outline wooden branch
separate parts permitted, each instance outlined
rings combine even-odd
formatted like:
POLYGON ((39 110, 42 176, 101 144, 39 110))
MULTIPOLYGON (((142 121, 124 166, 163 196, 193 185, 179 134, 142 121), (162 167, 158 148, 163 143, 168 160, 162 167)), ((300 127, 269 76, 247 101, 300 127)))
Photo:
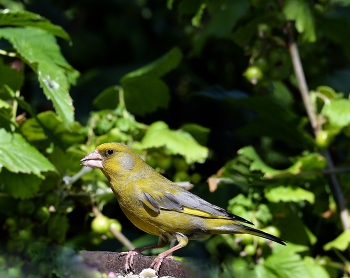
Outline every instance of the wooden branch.
MULTIPOLYGON (((117 278, 119 274, 120 275, 125 276, 131 272, 125 271, 125 261, 126 257, 125 253, 110 252, 94 251, 81 251, 81 254, 85 261, 88 265, 97 269, 102 273, 106 273, 113 272, 117 278)), ((168 258, 163 261, 158 273, 158 277, 162 277, 166 276, 170 278, 187 278, 189 277, 183 267, 179 261, 168 258)), ((133 274, 138 274, 142 272, 142 270, 150 268, 150 266, 154 259, 154 257, 137 254, 134 259, 134 265, 132 270, 133 274)))
MULTIPOLYGON (((309 90, 306 81, 297 45, 293 38, 292 33, 291 27, 288 25, 289 41, 289 49, 292 60, 293 65, 295 74, 297 78, 300 91, 304 104, 306 110, 313 129, 314 135, 316 136, 320 130, 320 126, 317 119, 316 113, 312 105, 309 93, 309 90)), ((346 202, 344 194, 340 185, 337 177, 335 173, 335 168, 330 154, 328 149, 321 152, 325 158, 327 162, 327 167, 330 172, 330 185, 340 213, 340 216, 343 229, 346 230, 350 229, 349 212, 346 206, 346 202)))

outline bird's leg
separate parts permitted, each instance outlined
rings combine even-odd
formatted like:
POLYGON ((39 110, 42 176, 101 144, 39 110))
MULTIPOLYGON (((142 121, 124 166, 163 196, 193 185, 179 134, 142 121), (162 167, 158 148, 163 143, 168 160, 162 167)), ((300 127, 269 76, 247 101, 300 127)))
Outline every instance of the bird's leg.
POLYGON ((166 237, 160 236, 157 244, 152 245, 143 247, 137 248, 132 251, 120 253, 122 254, 126 254, 125 269, 126 271, 131 269, 134 262, 134 256, 138 254, 141 254, 143 251, 151 249, 164 247, 168 242, 168 240, 166 237))
POLYGON ((188 243, 188 238, 184 235, 180 233, 176 233, 175 236, 178 242, 179 242, 178 245, 175 246, 159 254, 154 260, 151 265, 152 268, 157 272, 158 272, 163 260, 170 254, 175 251, 187 245, 188 243))

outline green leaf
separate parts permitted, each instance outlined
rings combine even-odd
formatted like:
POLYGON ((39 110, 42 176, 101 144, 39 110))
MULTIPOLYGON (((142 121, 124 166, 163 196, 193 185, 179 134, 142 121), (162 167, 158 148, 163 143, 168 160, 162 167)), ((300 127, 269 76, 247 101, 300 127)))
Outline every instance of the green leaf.
POLYGON ((15 198, 25 199, 34 197, 39 190, 42 180, 38 177, 34 175, 30 174, 17 173, 13 173, 3 168, 0 174, 0 179, 5 187, 5 191, 9 194, 15 198))
POLYGON ((325 269, 325 268, 320 265, 316 262, 314 258, 307 256, 303 258, 305 259, 304 260, 305 266, 308 273, 307 277, 314 278, 329 278, 330 276, 325 269))
POLYGON ((283 8, 283 12, 288 20, 292 20, 296 22, 296 28, 301 35, 303 40, 310 42, 315 42, 316 38, 314 18, 310 7, 308 1, 304 0, 286 0, 283 8))
POLYGON ((72 100, 69 93, 70 84, 74 84, 79 73, 71 67, 60 53, 60 49, 55 40, 55 37, 43 30, 31 27, 19 28, 13 28, 9 27, 0 29, 0 38, 4 38, 10 41, 13 46, 37 74, 41 86, 44 90, 44 92, 48 99, 51 99, 57 112, 63 120, 66 126, 72 125, 73 120, 73 109, 72 100))
POLYGON ((285 186, 278 186, 280 187, 270 188, 266 188, 264 191, 265 197, 266 197, 268 201, 277 203, 280 202, 295 202, 304 201, 304 200, 309 202, 312 204, 314 203, 315 197, 313 193, 304 189, 299 187, 285 186))
POLYGON ((40 172, 47 171, 55 171, 55 168, 47 158, 46 158, 36 149, 30 145, 28 143, 20 134, 16 133, 11 134, 7 132, 3 129, 0 129, 0 168, 5 167, 10 171, 16 173, 25 173, 29 174, 32 173, 40 177, 40 172))
POLYGON ((179 154, 185 157, 187 163, 192 163, 196 162, 203 163, 208 155, 208 149, 200 145, 195 141, 191 135, 186 132, 182 131, 178 131, 170 130, 167 125, 163 122, 159 121, 152 124, 147 131, 141 142, 141 146, 145 149, 150 148, 165 147, 173 154, 179 154))
POLYGON ((307 270, 304 262, 301 256, 296 253, 301 252, 309 249, 305 246, 288 243, 287 246, 282 246, 274 245, 274 248, 272 250, 273 254, 267 258, 263 265, 267 272, 273 273, 276 277, 281 278, 292 278, 307 277, 307 270))
POLYGON ((265 177, 272 177, 280 173, 280 171, 276 170, 264 163, 260 157, 252 146, 248 146, 241 149, 237 152, 238 154, 246 157, 251 160, 250 167, 248 168, 252 171, 259 171, 263 172, 265 177))
POLYGON ((248 146, 239 150, 238 153, 239 155, 249 159, 250 160, 249 169, 251 171, 261 171, 264 175, 264 179, 269 179, 281 177, 291 175, 297 175, 303 172, 314 171, 318 171, 324 169, 326 166, 326 162, 325 158, 317 153, 312 153, 296 158, 294 164, 288 168, 284 170, 278 170, 274 169, 266 164, 260 157, 252 146, 248 146))
POLYGON ((23 75, 24 69, 23 63, 21 60, 17 59, 12 60, 9 64, 4 64, 4 62, 2 58, 0 58, 0 97, 4 99, 9 99, 11 98, 10 94, 5 86, 6 85, 14 92, 15 92, 20 89, 23 83, 24 77, 24 73, 23 75))
POLYGON ((292 105, 294 100, 293 101, 293 96, 290 91, 284 83, 280 81, 272 81, 274 89, 273 94, 273 95, 282 106, 288 107, 292 105))
POLYGON ((154 111, 158 108, 167 108, 170 98, 169 89, 163 81, 159 79, 149 79, 146 77, 139 77, 137 78, 129 79, 122 82, 123 88, 125 92, 125 101, 127 109, 134 114, 139 115, 144 115, 154 111))
POLYGON ((328 98, 328 99, 341 98, 343 94, 338 93, 337 94, 333 88, 326 86, 318 86, 316 89, 316 91, 322 94, 328 98))
POLYGON ((292 146, 300 148, 301 146, 310 147, 315 144, 309 134, 304 131, 303 126, 303 122, 299 116, 293 112, 291 108, 281 104, 277 98, 270 96, 264 97, 253 97, 237 99, 228 99, 234 106, 240 108, 244 107, 254 112, 250 118, 247 118, 247 124, 237 132, 241 135, 249 136, 268 137, 284 142, 292 146))
POLYGON ((13 122, 12 121, 12 107, 6 102, 0 99, 0 126, 6 129, 6 130, 10 130, 12 128, 10 127, 17 124, 13 122))
POLYGON ((59 147, 67 147, 73 144, 83 143, 85 139, 85 133, 82 126, 78 122, 74 122, 69 131, 57 115, 52 111, 46 111, 38 114, 36 118, 31 118, 24 122, 21 126, 21 132, 29 142, 38 145, 40 144, 41 146, 46 145, 52 142, 56 143, 59 147))
POLYGON ((120 87, 118 86, 111 86, 104 90, 93 100, 93 104, 98 108, 102 110, 105 109, 114 109, 118 106, 119 100, 120 87))
POLYGON ((197 142, 205 146, 207 142, 210 131, 210 129, 196 124, 191 123, 189 124, 182 125, 180 129, 183 131, 187 132, 192 135, 197 142))
POLYGON ((206 4, 203 3, 199 8, 196 14, 195 15, 192 19, 192 25, 199 28, 201 25, 201 21, 204 11, 206 7, 206 4))
POLYGON ((0 13, 0 26, 24 26, 22 27, 30 26, 42 29, 51 34, 55 36, 60 37, 67 40, 71 40, 67 32, 65 32, 63 28, 57 25, 50 23, 50 21, 39 15, 26 11, 21 11, 3 10, 0 13))
POLYGON ((124 91, 124 97, 127 108, 133 113, 139 115, 143 115, 154 111, 160 107, 166 108, 170 98, 169 93, 169 89, 165 83, 160 78, 167 73, 178 66, 182 58, 182 54, 179 48, 175 47, 158 60, 139 69, 125 75, 120 81, 124 91))
POLYGON ((333 99, 328 105, 324 105, 323 109, 322 109, 321 113, 327 117, 329 121, 332 126, 342 128, 350 124, 350 100, 346 99, 333 99))
POLYGON ((330 242, 324 245, 323 249, 327 251, 333 248, 343 251, 344 251, 349 248, 350 240, 350 230, 347 230, 343 232, 337 238, 330 242))
POLYGON ((194 53, 199 54, 206 41, 211 37, 223 38, 228 37, 231 35, 232 30, 236 24, 242 17, 246 15, 249 10, 249 2, 245 0, 243 1, 228 1, 222 5, 218 5, 212 15, 209 21, 203 30, 195 36, 193 41, 194 45, 194 53))

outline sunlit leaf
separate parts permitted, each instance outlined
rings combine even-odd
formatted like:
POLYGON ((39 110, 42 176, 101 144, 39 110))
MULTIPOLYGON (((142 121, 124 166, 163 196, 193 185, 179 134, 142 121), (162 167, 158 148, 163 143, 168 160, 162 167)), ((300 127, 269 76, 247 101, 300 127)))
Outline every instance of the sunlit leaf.
POLYGON ((24 173, 28 174, 32 173, 40 177, 40 172, 47 171, 54 171, 55 168, 48 159, 43 156, 39 151, 30 145, 28 143, 20 134, 16 133, 11 134, 7 132, 3 129, 0 129, 0 168, 3 167, 7 168, 10 171, 16 173, 24 173))
POLYGON ((170 130, 167 125, 163 122, 155 122, 150 126, 141 142, 144 149, 148 148, 159 147, 165 147, 173 154, 179 154, 184 156, 187 163, 202 162, 207 158, 208 154, 208 149, 198 144, 189 133, 182 131, 178 131, 170 130))
POLYGON ((346 99, 333 99, 328 105, 324 105, 323 109, 322 109, 321 113, 327 117, 328 117, 330 124, 333 126, 342 128, 350 124, 350 100, 346 99))
POLYGON ((51 34, 55 36, 60 37, 67 40, 71 40, 68 34, 62 27, 53 24, 48 20, 41 16, 27 11, 21 11, 3 10, 0 13, 0 26, 24 26, 22 27, 30 26, 42 29, 51 34))
POLYGON ((323 248, 327 251, 333 248, 343 251, 344 251, 349 248, 350 240, 350 230, 347 230, 343 232, 337 238, 332 241, 327 243, 323 248))
POLYGON ((79 73, 69 65, 62 55, 54 36, 48 33, 44 30, 32 27, 6 27, 0 29, 0 37, 8 40, 29 65, 38 75, 39 82, 44 91, 44 92, 48 99, 52 100, 54 106, 58 114, 59 114, 66 126, 72 125, 74 115, 73 110, 72 100, 69 93, 70 84, 74 84, 79 73))
POLYGON ((299 187, 285 186, 281 186, 279 187, 272 188, 268 189, 265 189, 264 193, 268 201, 277 203, 278 202, 292 202, 307 201, 312 204, 314 203, 315 197, 313 193, 304 189, 299 187))
POLYGON ((315 25, 313 16, 309 2, 305 0, 286 0, 284 3, 283 12, 288 20, 292 20, 295 21, 298 32, 301 33, 302 37, 305 41, 312 42, 316 41, 315 25))

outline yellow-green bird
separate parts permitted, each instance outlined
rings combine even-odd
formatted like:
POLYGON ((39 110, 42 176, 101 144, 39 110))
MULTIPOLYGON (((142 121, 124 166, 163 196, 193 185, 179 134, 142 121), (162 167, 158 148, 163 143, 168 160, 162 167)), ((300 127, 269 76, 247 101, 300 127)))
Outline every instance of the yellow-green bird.
POLYGON ((189 239, 201 239, 216 234, 232 234, 236 233, 256 235, 276 242, 285 246, 284 241, 274 236, 241 224, 241 222, 251 224, 252 223, 204 200, 164 177, 148 165, 128 146, 118 143, 106 143, 101 145, 81 160, 81 165, 101 169, 107 178, 123 212, 134 225, 147 233, 159 236, 158 244, 135 249, 129 252, 126 259, 126 269, 133 265, 133 256, 145 250, 164 246, 172 239, 176 239, 178 244, 157 256, 151 265, 157 272, 164 258, 173 252, 187 245, 189 239))

